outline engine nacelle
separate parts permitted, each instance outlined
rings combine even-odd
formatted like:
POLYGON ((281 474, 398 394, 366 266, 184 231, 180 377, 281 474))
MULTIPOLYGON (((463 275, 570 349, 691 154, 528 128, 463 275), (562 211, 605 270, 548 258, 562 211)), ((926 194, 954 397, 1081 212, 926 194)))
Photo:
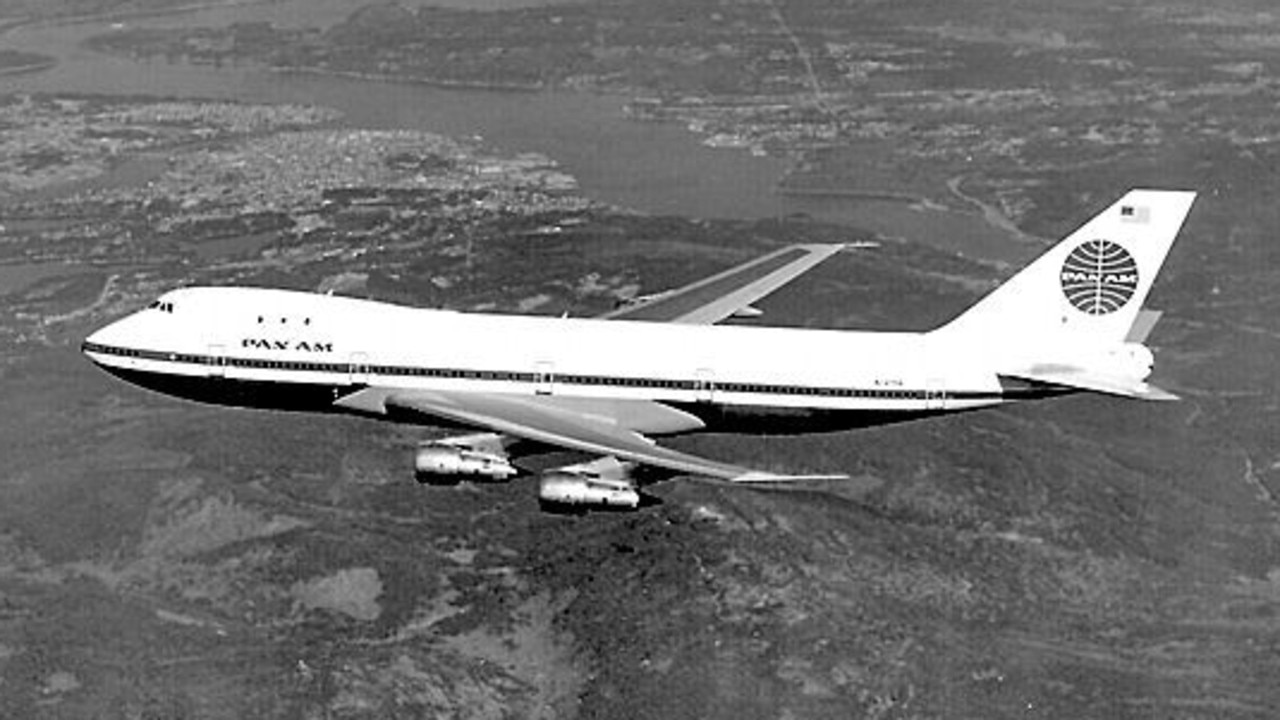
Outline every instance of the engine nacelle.
POLYGON ((540 497, 543 502, 564 506, 598 506, 636 508, 640 503, 640 496, 630 481, 594 478, 567 472, 549 472, 542 476, 540 486, 540 497))
POLYGON ((502 455, 445 444, 428 444, 418 449, 415 458, 415 471, 420 480, 425 476, 477 476, 501 480, 506 480, 519 473, 517 469, 502 455))

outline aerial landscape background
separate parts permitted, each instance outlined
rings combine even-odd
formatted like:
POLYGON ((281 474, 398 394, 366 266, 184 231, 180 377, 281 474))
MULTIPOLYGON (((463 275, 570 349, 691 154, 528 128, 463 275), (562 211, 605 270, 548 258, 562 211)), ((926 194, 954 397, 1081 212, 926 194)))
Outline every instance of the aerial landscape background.
POLYGON ((29 718, 563 718, 1272 718, 1280 714, 1280 395, 1275 367, 1280 341, 1280 177, 1280 12, 1261 0, 950 0, 692 0, 365 2, 351 0, 192 3, 188 0, 0 0, 0 717, 29 718), (173 288, 194 284, 277 286, 460 310, 592 316, 627 298, 687 283, 792 242, 872 241, 877 246, 844 252, 761 304, 766 323, 819 328, 924 330, 942 324, 1132 186, 1196 189, 1201 194, 1148 302, 1166 314, 1149 341, 1157 350, 1156 382, 1184 399, 1159 405, 1084 395, 855 432, 771 438, 713 435, 671 439, 672 447, 756 468, 849 473, 854 480, 767 491, 686 478, 648 488, 658 501, 636 513, 542 514, 532 481, 425 488, 412 482, 412 448, 444 429, 198 406, 128 387, 94 368, 78 352, 85 335, 173 288))

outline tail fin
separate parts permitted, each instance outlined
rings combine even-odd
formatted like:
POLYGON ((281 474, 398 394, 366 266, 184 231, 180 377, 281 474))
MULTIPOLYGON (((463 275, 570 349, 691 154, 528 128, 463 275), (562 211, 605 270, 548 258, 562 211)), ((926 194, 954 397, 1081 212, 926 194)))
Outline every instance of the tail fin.
POLYGON ((1147 294, 1194 201, 1194 191, 1132 190, 951 322, 935 331, 936 336, 994 350, 1018 348, 1117 345, 1123 343, 1134 325, 1147 294))

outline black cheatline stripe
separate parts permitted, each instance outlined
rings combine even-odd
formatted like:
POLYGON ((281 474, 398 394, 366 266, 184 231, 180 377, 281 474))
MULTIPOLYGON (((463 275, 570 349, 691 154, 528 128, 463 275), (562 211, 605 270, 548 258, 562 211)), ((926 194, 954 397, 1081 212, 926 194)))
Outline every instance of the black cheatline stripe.
MULTIPOLYGON (((728 382, 714 383, 714 391, 745 394, 797 395, 823 397, 852 397, 876 399, 938 399, 967 400, 998 399, 1004 396, 1002 392, 974 391, 957 391, 937 392, 905 389, 875 390, 728 382)), ((93 343, 83 342, 81 351, 149 360, 190 364, 206 367, 221 364, 229 367, 288 370, 306 372, 349 373, 352 366, 348 363, 326 363, 223 357, 120 348, 93 343)), ((529 372, 431 368, 415 366, 366 365, 368 374, 497 381, 535 382, 539 375, 529 372)), ((708 389, 700 381, 577 375, 553 375, 551 381, 557 383, 589 386, 640 387, 687 390, 708 389)))

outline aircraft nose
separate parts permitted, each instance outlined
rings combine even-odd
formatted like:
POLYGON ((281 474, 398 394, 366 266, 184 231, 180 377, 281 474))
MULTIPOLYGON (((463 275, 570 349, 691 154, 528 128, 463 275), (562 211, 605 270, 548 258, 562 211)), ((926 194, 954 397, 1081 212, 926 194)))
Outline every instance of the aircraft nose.
POLYGON ((112 341, 118 333, 116 326, 121 322, 118 320, 96 330, 86 337, 82 344, 82 352, 90 352, 96 347, 113 345, 112 341))
POLYGON ((82 344, 82 351, 87 353, 109 349, 114 349, 127 347, 131 344, 129 338, 137 333, 133 332, 138 323, 138 312, 117 320, 97 330, 86 337, 82 344))
POLYGON ((111 327, 108 325, 97 330, 88 335, 83 341, 81 348, 82 352, 89 352, 94 347, 104 345, 104 341, 108 336, 107 330, 111 327))

